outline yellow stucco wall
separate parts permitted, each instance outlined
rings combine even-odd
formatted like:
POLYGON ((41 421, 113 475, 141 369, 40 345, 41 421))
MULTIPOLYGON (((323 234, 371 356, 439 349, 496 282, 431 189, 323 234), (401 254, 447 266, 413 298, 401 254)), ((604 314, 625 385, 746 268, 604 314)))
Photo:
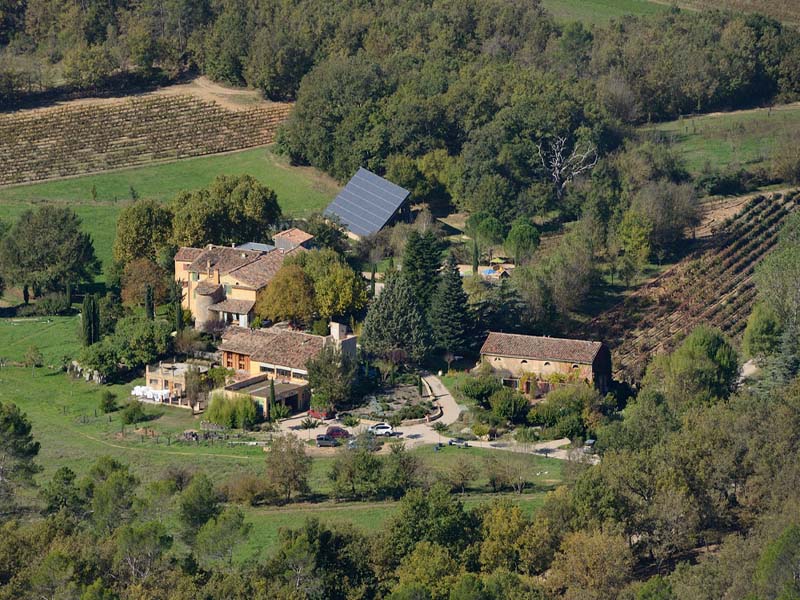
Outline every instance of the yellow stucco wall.
POLYGON ((525 373, 534 373, 544 378, 553 373, 560 373, 567 375, 577 371, 581 379, 593 381, 593 374, 591 365, 579 364, 577 369, 573 368, 574 363, 567 363, 556 361, 543 361, 500 356, 487 354, 482 357, 483 361, 491 366, 494 370, 505 370, 511 373, 516 377, 520 377, 525 373))

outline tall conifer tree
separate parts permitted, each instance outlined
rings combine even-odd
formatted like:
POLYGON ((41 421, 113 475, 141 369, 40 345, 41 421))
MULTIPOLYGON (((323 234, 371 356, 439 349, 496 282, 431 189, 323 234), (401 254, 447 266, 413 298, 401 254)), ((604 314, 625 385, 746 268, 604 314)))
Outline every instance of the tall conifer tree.
POLYGON ((468 336, 470 328, 470 320, 468 312, 468 297, 463 287, 461 278, 455 258, 451 253, 447 259, 436 290, 433 296, 429 313, 429 321, 433 339, 435 346, 445 352, 453 354, 465 351, 468 345, 468 336))
POLYGON ((413 290, 423 313, 427 313, 433 293, 436 288, 439 267, 441 263, 439 243, 431 230, 421 234, 416 231, 412 231, 407 240, 403 256, 402 271, 413 290))

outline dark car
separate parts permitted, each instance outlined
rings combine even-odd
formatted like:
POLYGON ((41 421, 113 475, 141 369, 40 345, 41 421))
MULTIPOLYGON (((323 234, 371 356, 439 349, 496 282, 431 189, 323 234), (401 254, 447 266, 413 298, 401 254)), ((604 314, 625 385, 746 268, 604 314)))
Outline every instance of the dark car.
POLYGON ((336 426, 332 426, 327 428, 325 435, 329 436, 333 438, 338 439, 342 438, 345 439, 351 437, 350 432, 345 429, 341 427, 336 426))
POLYGON ((470 447, 469 446, 468 442, 462 438, 453 438, 448 441, 448 445, 452 446, 456 446, 462 448, 470 447))
POLYGON ((322 434, 316 437, 316 443, 317 447, 336 447, 337 443, 336 439, 328 435, 322 434))

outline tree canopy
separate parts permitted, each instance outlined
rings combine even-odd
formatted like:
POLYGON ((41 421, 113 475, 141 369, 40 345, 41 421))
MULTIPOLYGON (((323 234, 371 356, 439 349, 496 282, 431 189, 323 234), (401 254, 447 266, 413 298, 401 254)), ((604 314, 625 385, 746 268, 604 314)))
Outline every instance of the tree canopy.
POLYGON ((14 284, 28 286, 41 292, 65 289, 67 285, 93 281, 100 271, 100 263, 96 257, 91 237, 81 230, 81 220, 70 208, 46 205, 34 210, 25 210, 0 243, 0 268, 5 278, 14 284))

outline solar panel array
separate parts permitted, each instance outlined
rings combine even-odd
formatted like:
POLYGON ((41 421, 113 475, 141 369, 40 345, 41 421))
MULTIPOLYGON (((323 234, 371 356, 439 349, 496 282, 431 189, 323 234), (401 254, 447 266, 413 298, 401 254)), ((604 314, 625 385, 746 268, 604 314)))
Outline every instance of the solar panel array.
POLYGON ((367 236, 375 233, 385 226, 409 195, 409 191, 363 168, 360 168, 325 211, 325 215, 338 217, 343 225, 352 233, 361 236, 367 236))

